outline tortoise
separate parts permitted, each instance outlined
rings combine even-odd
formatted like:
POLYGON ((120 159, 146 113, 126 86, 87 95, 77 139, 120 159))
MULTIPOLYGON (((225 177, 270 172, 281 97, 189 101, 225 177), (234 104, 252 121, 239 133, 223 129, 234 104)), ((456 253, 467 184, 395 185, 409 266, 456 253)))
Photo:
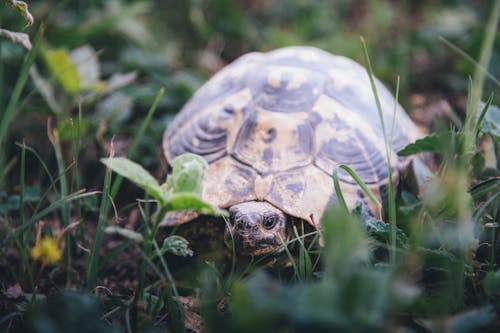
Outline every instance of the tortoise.
MULTIPOLYGON (((297 218, 306 222, 316 229, 320 228, 320 221, 327 205, 338 201, 332 181, 332 172, 340 163, 350 166, 378 197, 383 197, 389 179, 383 133, 373 93, 366 70, 355 61, 312 47, 297 46, 282 48, 265 53, 253 52, 242 56, 221 70, 199 89, 176 116, 164 134, 163 149, 167 162, 184 153, 193 153, 202 156, 209 164, 203 184, 202 198, 216 206, 230 211, 224 234, 225 243, 241 255, 262 255, 268 253, 290 238, 291 221, 297 218)), ((395 107, 396 113, 392 142, 393 179, 396 183, 403 172, 411 163, 411 159, 396 156, 396 152, 421 136, 420 131, 385 87, 375 78, 388 138, 395 107)), ((363 193, 349 174, 340 168, 338 175, 347 205, 351 208, 366 202, 373 216, 380 217, 381 212, 364 199, 363 193)), ((193 219, 197 214, 178 214, 163 223, 169 225, 182 224, 193 219)))

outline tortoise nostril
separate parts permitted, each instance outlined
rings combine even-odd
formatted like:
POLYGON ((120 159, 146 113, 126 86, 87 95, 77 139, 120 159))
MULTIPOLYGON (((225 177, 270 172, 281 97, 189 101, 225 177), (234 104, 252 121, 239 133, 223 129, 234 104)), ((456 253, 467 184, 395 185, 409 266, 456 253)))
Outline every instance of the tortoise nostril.
POLYGON ((235 228, 238 232, 243 234, 247 234, 255 230, 256 230, 256 224, 249 221, 245 219, 240 219, 234 224, 235 228))

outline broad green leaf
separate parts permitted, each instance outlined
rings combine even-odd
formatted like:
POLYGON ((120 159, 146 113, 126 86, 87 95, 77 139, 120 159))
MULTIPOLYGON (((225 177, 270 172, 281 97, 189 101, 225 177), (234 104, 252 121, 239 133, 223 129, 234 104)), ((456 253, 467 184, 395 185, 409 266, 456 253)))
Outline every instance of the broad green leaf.
MULTIPOLYGON (((358 205, 352 212, 360 217, 362 222, 366 230, 368 235, 382 242, 390 243, 391 228, 390 224, 384 222, 373 217, 367 210, 364 206, 358 205)), ((404 232, 400 229, 396 227, 396 245, 400 248, 408 248, 408 238, 404 232)))
POLYGON ((172 193, 168 198, 166 203, 169 207, 169 210, 192 210, 197 212, 203 215, 222 215, 225 213, 207 202, 203 201, 200 197, 193 193, 184 192, 182 193, 172 193))
POLYGON ((140 165, 126 158, 119 157, 115 158, 104 158, 100 160, 109 168, 137 185, 161 203, 165 202, 167 194, 152 175, 140 165))
POLYGON ((44 57, 47 64, 52 73, 56 78, 65 90, 65 91, 74 96, 80 94, 80 79, 77 68, 75 64, 70 57, 67 51, 63 49, 56 49, 54 50, 48 50, 44 52, 44 57))
POLYGON ((484 280, 484 289, 487 295, 492 296, 493 296, 500 293, 500 270, 496 270, 498 271, 488 272, 484 280))
POLYGON ((360 224, 355 217, 339 207, 327 208, 322 218, 321 223, 323 227, 324 247, 324 254, 322 257, 325 262, 325 277, 334 280, 353 273, 353 270, 357 269, 361 263, 367 263, 370 256, 370 251, 368 245, 367 238, 360 224))
POLYGON ((185 257, 193 255, 193 251, 189 248, 189 242, 184 238, 175 234, 164 239, 161 249, 162 253, 169 252, 175 255, 185 257))
POLYGON ((404 148, 398 152, 398 156, 408 156, 423 152, 440 152, 443 146, 443 142, 449 141, 451 137, 449 131, 444 133, 436 134, 434 133, 423 138, 417 140, 413 143, 409 144, 404 148))
POLYGON ((207 162, 201 157, 197 155, 188 153, 179 156, 172 161, 171 164, 173 169, 172 174, 168 176, 167 183, 170 190, 174 193, 190 192, 198 194, 201 194, 202 190, 202 181, 205 175, 205 170, 208 166, 207 162))

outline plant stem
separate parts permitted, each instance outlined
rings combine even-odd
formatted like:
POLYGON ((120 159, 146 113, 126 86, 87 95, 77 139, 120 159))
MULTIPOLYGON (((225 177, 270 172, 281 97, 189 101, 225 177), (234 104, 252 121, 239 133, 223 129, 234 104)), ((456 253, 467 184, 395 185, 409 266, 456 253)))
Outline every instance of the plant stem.
MULTIPOLYGON (((396 250, 396 227, 397 229, 396 212, 394 194, 393 177, 391 161, 392 147, 392 130, 391 133, 391 137, 387 137, 386 127, 384 121, 383 112, 378 93, 368 52, 364 38, 360 37, 362 45, 365 61, 367 71, 374 96, 382 129, 385 146, 388 175, 388 207, 389 215, 388 217, 391 230, 391 241, 390 260, 391 264, 395 264, 397 251, 396 250)), ((394 119, 397 106, 397 100, 394 102, 396 103, 393 117, 394 119)), ((397 94, 399 91, 399 81, 398 79, 397 94)), ((394 125, 394 120, 392 126, 394 125)))
POLYGON ((101 203, 99 213, 99 217, 98 222, 96 227, 96 231, 87 265, 87 289, 92 290, 95 286, 95 281, 97 273, 98 265, 99 265, 100 249, 105 226, 107 222, 107 212, 111 206, 109 193, 112 175, 112 170, 107 167, 105 174, 103 189, 101 199, 101 203))
MULTIPOLYGON (((48 125, 48 136, 54 148, 59 177, 59 184, 60 198, 63 199, 67 197, 68 193, 68 187, 66 175, 66 171, 64 159, 62 153, 58 129, 52 129, 50 124, 51 122, 49 118, 48 125)), ((71 233, 66 231, 65 236, 65 249, 66 251, 65 258, 67 279, 66 282, 68 286, 71 281, 71 233)), ((61 206, 61 214, 64 228, 68 227, 71 222, 70 204, 67 202, 61 206)))

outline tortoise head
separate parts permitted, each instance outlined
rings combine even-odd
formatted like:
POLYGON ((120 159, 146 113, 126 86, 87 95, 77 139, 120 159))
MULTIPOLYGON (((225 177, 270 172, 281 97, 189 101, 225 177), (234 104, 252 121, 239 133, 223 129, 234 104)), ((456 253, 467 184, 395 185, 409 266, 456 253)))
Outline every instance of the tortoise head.
POLYGON ((262 255, 270 252, 280 245, 288 240, 288 233, 285 214, 280 210, 266 202, 250 201, 231 206, 229 210, 229 223, 227 223, 224 235, 225 244, 230 248, 234 246, 237 254, 246 255, 262 255))

